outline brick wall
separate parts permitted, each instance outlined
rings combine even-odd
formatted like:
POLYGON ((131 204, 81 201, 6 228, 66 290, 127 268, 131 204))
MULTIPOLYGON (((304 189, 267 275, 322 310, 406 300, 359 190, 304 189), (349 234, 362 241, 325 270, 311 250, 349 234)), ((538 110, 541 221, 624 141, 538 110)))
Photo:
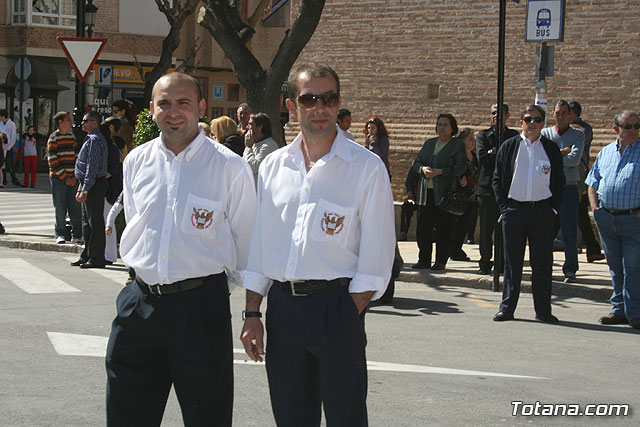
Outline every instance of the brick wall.
MULTIPOLYGON (((482 0, 413 0, 381 1, 353 0, 349 2, 327 0, 319 27, 300 57, 300 61, 321 61, 332 65, 341 77, 343 105, 353 112, 352 134, 361 139, 361 128, 368 116, 377 115, 384 120, 391 132, 391 163, 394 193, 398 200, 404 194, 403 183, 407 170, 425 139, 434 136, 435 119, 440 112, 449 112, 455 115, 461 127, 469 126, 477 130, 488 127, 490 106, 496 99, 497 46, 499 2, 482 0), (426 87, 430 84, 439 85, 439 98, 428 100, 426 87)), ((603 145, 615 139, 611 129, 613 114, 624 108, 640 109, 640 27, 629 11, 640 10, 640 0, 590 1, 574 0, 567 2, 565 41, 552 43, 555 47, 555 77, 547 77, 548 91, 547 98, 550 105, 559 99, 577 100, 583 105, 583 118, 594 126, 593 158, 603 145)), ((517 127, 518 110, 535 98, 535 44, 523 42, 526 2, 517 3, 507 1, 507 20, 505 82, 505 102, 510 104, 513 116, 507 125, 517 127)), ((298 7, 295 0, 292 15, 298 7)))

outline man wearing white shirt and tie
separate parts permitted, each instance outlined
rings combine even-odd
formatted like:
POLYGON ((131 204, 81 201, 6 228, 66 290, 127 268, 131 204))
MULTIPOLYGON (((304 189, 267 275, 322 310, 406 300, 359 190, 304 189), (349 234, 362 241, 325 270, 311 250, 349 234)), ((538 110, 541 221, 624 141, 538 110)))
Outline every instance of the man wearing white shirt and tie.
POLYGON ((565 184, 562 157, 559 149, 555 143, 540 135, 544 124, 545 110, 536 105, 529 105, 522 113, 520 121, 523 130, 521 134, 505 141, 498 150, 492 184, 497 203, 500 208, 503 234, 505 259, 504 270, 503 295, 499 311, 494 317, 493 321, 504 321, 513 320, 519 297, 525 248, 527 240, 529 241, 530 261, 532 272, 532 289, 536 319, 546 323, 557 323, 558 319, 552 314, 550 305, 553 255, 553 222, 561 203, 565 184))
POLYGON ((339 78, 331 68, 320 63, 295 66, 290 75, 287 108, 300 124, 301 132, 291 144, 271 154, 261 164, 258 177, 258 206, 247 268, 243 273, 243 286, 247 289, 245 319, 241 339, 248 355, 257 362, 265 353, 260 308, 261 300, 268 295, 266 364, 273 412, 278 426, 319 426, 323 405, 328 426, 368 426, 366 405, 367 379, 365 348, 364 312, 369 300, 381 298, 389 281, 394 255, 395 240, 393 202, 388 174, 383 163, 376 155, 347 139, 335 124, 340 104, 339 78))
POLYGON ((117 300, 117 315, 113 323, 106 356, 107 382, 107 426, 160 425, 168 394, 173 383, 186 426, 231 426, 233 395, 233 357, 228 278, 232 279, 237 271, 245 268, 250 236, 255 213, 255 193, 253 175, 245 161, 220 144, 210 144, 196 124, 207 108, 198 83, 188 75, 175 72, 161 77, 154 86, 150 108, 162 135, 129 152, 123 165, 124 203, 127 226, 122 236, 120 250, 124 263, 135 270, 135 279, 124 288, 117 300))

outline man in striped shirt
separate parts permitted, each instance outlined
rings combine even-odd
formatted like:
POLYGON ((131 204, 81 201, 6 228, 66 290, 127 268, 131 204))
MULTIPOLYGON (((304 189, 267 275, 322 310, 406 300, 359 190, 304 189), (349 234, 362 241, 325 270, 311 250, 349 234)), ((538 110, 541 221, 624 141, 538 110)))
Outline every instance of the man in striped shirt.
POLYGON ((81 205, 75 199, 77 188, 77 181, 74 175, 77 142, 71 132, 72 126, 72 120, 68 112, 63 111, 55 114, 54 121, 57 129, 50 136, 47 143, 47 155, 55 215, 55 229, 56 243, 61 244, 66 242, 66 215, 70 218, 72 229, 72 243, 82 243, 81 205))

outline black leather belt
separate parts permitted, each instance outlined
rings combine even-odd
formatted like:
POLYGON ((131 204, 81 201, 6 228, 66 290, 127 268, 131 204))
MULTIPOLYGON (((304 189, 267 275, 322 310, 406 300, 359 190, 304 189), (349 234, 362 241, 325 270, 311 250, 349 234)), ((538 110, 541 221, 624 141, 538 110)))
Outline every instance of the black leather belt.
POLYGON ((144 293, 148 293, 159 296, 169 294, 173 294, 190 290, 200 287, 209 276, 204 277, 192 278, 164 285, 160 284, 155 284, 151 285, 146 283, 140 278, 136 277, 135 281, 143 292, 144 293))
POLYGON ((331 280, 315 280, 293 281, 282 282, 274 280, 273 284, 279 288, 284 292, 296 296, 307 296, 322 293, 349 286, 351 279, 349 278, 339 278, 331 280))
POLYGON ((612 215, 616 216, 633 214, 639 210, 640 210, 640 207, 631 209, 623 210, 608 209, 608 208, 601 206, 602 209, 612 215))
POLYGON ((513 199, 508 199, 521 205, 532 206, 533 206, 549 202, 550 200, 551 199, 546 199, 535 201, 520 201, 513 199))

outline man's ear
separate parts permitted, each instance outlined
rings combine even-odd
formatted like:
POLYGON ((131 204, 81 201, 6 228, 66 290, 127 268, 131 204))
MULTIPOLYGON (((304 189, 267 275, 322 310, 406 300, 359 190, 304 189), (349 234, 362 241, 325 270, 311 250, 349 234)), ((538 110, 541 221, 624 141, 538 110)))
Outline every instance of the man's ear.
POLYGON ((293 119, 297 120, 297 115, 296 104, 289 98, 287 98, 285 103, 287 108, 288 109, 290 114, 290 118, 293 119))
POLYGON ((151 100, 149 103, 149 109, 152 115, 152 120, 155 121, 156 119, 155 114, 153 101, 151 100))
POLYGON ((200 115, 199 118, 203 118, 206 112, 206 102, 204 98, 200 100, 198 104, 199 106, 199 111, 200 115))

